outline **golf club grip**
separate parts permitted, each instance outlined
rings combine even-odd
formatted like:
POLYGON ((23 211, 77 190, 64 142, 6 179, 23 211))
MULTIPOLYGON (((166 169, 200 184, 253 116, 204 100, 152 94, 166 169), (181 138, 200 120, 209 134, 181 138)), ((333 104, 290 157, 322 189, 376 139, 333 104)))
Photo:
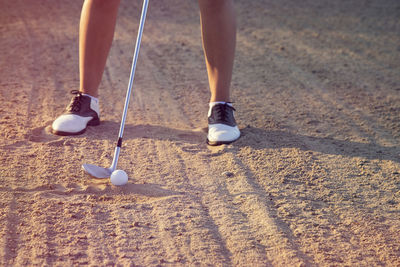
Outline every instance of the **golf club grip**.
POLYGON ((121 147, 122 145, 122 137, 119 137, 117 143, 117 147, 121 147))

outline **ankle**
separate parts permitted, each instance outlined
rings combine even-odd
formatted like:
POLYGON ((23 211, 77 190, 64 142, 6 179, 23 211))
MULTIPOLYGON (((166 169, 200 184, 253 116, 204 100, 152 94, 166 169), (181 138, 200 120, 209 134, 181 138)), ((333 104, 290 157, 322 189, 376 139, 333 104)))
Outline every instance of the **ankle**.
POLYGON ((91 100, 95 101, 97 105, 99 103, 99 99, 96 97, 82 92, 82 95, 87 96, 91 98, 91 100))
POLYGON ((233 107, 233 106, 231 102, 220 101, 216 101, 214 102, 210 102, 209 104, 208 117, 212 116, 211 115, 212 109, 215 105, 220 104, 226 104, 232 107, 233 107))

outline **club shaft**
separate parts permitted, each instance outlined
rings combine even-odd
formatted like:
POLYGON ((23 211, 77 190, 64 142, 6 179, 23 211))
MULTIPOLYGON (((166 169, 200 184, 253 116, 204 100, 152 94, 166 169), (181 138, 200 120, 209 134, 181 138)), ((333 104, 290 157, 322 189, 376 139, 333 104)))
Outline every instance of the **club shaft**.
POLYGON ((115 170, 117 165, 118 160, 121 146, 122 146, 122 139, 124 131, 126 118, 131 95, 132 91, 133 83, 135 75, 137 61, 139 53, 142 36, 145 21, 148 7, 149 0, 144 0, 143 3, 140 21, 139 26, 136 43, 132 63, 131 71, 125 101, 120 127, 118 138, 118 142, 115 150, 112 164, 110 169, 115 170))

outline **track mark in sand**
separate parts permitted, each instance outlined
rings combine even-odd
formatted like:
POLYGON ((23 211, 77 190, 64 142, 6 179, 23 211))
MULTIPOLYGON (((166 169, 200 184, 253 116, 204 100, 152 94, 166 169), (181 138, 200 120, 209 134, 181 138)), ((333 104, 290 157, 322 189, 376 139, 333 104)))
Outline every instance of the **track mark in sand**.
POLYGON ((16 141, 16 142, 9 144, 0 146, 0 149, 4 150, 8 152, 10 152, 12 150, 22 147, 26 146, 29 143, 26 141, 16 141))
POLYGON ((17 206, 16 197, 14 193, 12 197, 7 206, 8 206, 5 224, 2 226, 5 226, 5 234, 3 242, 4 245, 2 253, 3 255, 3 259, 2 261, 4 265, 8 265, 10 266, 15 264, 14 260, 18 256, 19 240, 19 235, 18 226, 20 221, 18 215, 16 214, 17 210, 17 206))
MULTIPOLYGON (((230 264, 229 251, 219 233, 217 227, 207 214, 207 208, 203 206, 198 198, 197 194, 202 194, 197 190, 195 185, 188 185, 188 176, 192 166, 185 165, 186 161, 177 154, 170 155, 168 147, 170 147, 171 141, 163 141, 161 142, 148 140, 147 149, 137 154, 139 158, 147 157, 147 161, 144 170, 152 178, 148 181, 155 183, 162 183, 173 190, 186 192, 185 194, 168 198, 152 203, 150 217, 150 222, 157 228, 151 230, 146 236, 150 235, 150 239, 149 244, 153 244, 157 251, 153 258, 160 258, 164 263, 181 264, 194 264, 199 263, 220 264, 230 264), (157 167, 153 176, 148 170, 153 168, 153 164, 157 167)), ((143 169, 137 170, 139 176, 143 169)))
MULTIPOLYGON (((295 87, 300 87, 299 90, 295 90, 292 95, 293 99, 303 99, 305 103, 311 103, 310 105, 313 109, 308 116, 313 116, 314 110, 319 109, 321 114, 335 115, 334 118, 351 131, 346 135, 365 139, 372 143, 378 141, 384 140, 384 143, 394 146, 398 143, 391 132, 379 120, 375 115, 366 113, 352 104, 349 104, 343 96, 341 97, 336 93, 336 89, 330 88, 328 83, 307 71, 299 64, 295 64, 287 57, 277 54, 272 54, 272 58, 277 70, 286 73, 290 86, 295 87)), ((320 119, 322 120, 310 120, 307 117, 308 123, 307 128, 316 128, 315 121, 324 122, 327 116, 320 119)), ((285 114, 284 105, 274 105, 275 109, 282 109, 280 113, 275 112, 274 116, 279 116, 276 114, 285 114)), ((303 111, 309 108, 304 106, 303 111)), ((342 128, 340 134, 344 135, 342 128)), ((295 127, 300 125, 292 125, 295 127)), ((338 126, 334 126, 334 129, 338 126)))
MULTIPOLYGON (((346 255, 347 250, 357 251, 361 246, 357 239, 364 240, 365 236, 374 235, 353 225, 375 225, 376 229, 370 226, 369 231, 380 236, 380 240, 371 238, 366 239, 364 251, 369 251, 368 255, 372 259, 377 256, 390 255, 391 251, 372 254, 376 248, 380 247, 379 243, 390 242, 388 230, 382 231, 382 224, 378 223, 371 213, 380 214, 380 208, 368 208, 369 202, 358 197, 354 198, 354 192, 369 192, 359 187, 367 188, 374 181, 365 176, 360 176, 360 171, 352 170, 355 161, 346 159, 346 163, 339 161, 331 162, 330 166, 326 166, 321 159, 334 157, 313 152, 288 148, 284 149, 254 151, 250 150, 243 151, 239 158, 239 166, 242 161, 250 171, 247 175, 254 182, 255 187, 261 189, 260 196, 267 198, 265 202, 270 210, 273 217, 284 226, 285 234, 303 253, 312 258, 311 262, 324 265, 328 263, 335 264, 348 263, 352 261, 358 262, 353 255, 346 255), (344 178, 336 177, 336 171, 342 169, 349 174, 344 178), (353 241, 346 240, 348 236, 352 236, 353 241), (340 205, 334 201, 341 199, 340 205), (364 182, 367 186, 363 186, 364 182)), ((235 188, 246 188, 240 184, 235 188)), ((391 177, 382 173, 386 179, 391 177)), ((368 193, 367 198, 374 194, 368 193)), ((385 186, 385 191, 389 188, 385 186)))
MULTIPOLYGON (((191 167, 183 175, 187 176, 187 181, 182 186, 188 188, 187 190, 192 192, 195 187, 200 194, 199 198, 191 197, 191 205, 197 213, 200 209, 207 212, 201 213, 202 221, 207 221, 206 225, 214 225, 212 232, 218 234, 219 246, 226 248, 220 252, 233 264, 274 265, 283 266, 306 265, 313 261, 301 249, 288 225, 279 219, 269 204, 268 195, 256 181, 254 176, 246 165, 241 162, 235 155, 235 148, 230 145, 220 147, 215 151, 203 151, 199 153, 191 153, 181 149, 179 144, 176 144, 176 155, 167 155, 164 149, 159 149, 158 153, 169 159, 170 168, 177 170, 185 170, 187 165, 191 167), (226 165, 230 167, 229 171, 234 173, 231 179, 223 174, 226 165)), ((202 225, 197 225, 198 229, 202 225)))
POLYGON ((16 13, 10 16, 17 18, 21 26, 15 34, 19 36, 17 40, 25 40, 25 42, 19 42, 16 47, 23 52, 21 58, 16 58, 16 62, 23 64, 19 69, 23 77, 19 77, 21 80, 19 89, 23 92, 18 94, 18 97, 23 104, 23 118, 17 120, 22 122, 24 132, 50 119, 54 119, 62 110, 57 111, 62 101, 54 101, 54 99, 61 99, 60 94, 65 95, 64 83, 68 89, 75 85, 76 79, 71 78, 76 69, 76 62, 71 59, 71 49, 67 48, 74 42, 74 37, 71 33, 71 17, 68 17, 68 11, 71 14, 79 10, 79 6, 67 5, 71 10, 63 12, 64 8, 55 9, 45 3, 46 2, 33 4, 22 1, 14 1, 16 13), (48 27, 47 21, 58 21, 58 23, 53 23, 51 27, 48 27), (54 71, 61 67, 63 71, 54 71))
POLYGON ((112 197, 118 195, 123 195, 127 196, 132 195, 144 197, 148 198, 148 201, 153 201, 150 199, 167 198, 175 196, 183 195, 186 193, 166 189, 156 184, 133 184, 129 183, 121 187, 111 186, 108 179, 105 179, 101 184, 95 184, 84 186, 76 184, 70 184, 66 185, 58 184, 45 185, 33 188, 15 187, 16 188, 1 187, 0 192, 28 193, 49 198, 70 197, 78 195, 90 195, 92 199, 104 196, 112 197))
MULTIPOLYGON (((217 240, 222 251, 218 252, 229 260, 230 264, 243 265, 247 264, 254 265, 267 265, 271 262, 265 257, 265 252, 255 241, 255 237, 252 233, 256 230, 252 229, 245 214, 236 208, 230 196, 227 191, 223 181, 215 174, 213 164, 208 164, 209 161, 200 156, 195 161, 197 162, 196 167, 192 169, 188 177, 191 185, 199 188, 199 197, 195 200, 198 207, 201 207, 200 213, 202 217, 199 221, 205 223, 205 225, 195 225, 199 229, 212 226, 211 232, 218 236, 217 240), (195 175, 194 178, 189 176, 195 175), (199 178, 194 179, 197 175, 199 178)), ((189 161, 185 161, 188 166, 194 166, 189 161)), ((202 246, 201 241, 198 246, 202 246)))
POLYGON ((86 229, 86 221, 82 220, 87 212, 87 204, 79 200, 65 201, 61 199, 49 199, 36 194, 30 206, 30 212, 28 228, 32 238, 28 239, 26 243, 27 249, 33 254, 29 259, 31 260, 30 264, 37 265, 51 265, 56 261, 61 261, 69 265, 87 264, 87 245, 85 227, 86 229), (58 223, 59 218, 68 221, 68 224, 58 223))
MULTIPOLYGON (((365 114, 360 110, 348 104, 342 99, 335 94, 335 90, 327 90, 325 83, 303 69, 299 66, 294 65, 286 58, 282 56, 276 55, 273 58, 277 70, 287 73, 287 66, 290 66, 291 72, 287 74, 289 87, 300 87, 301 90, 295 90, 288 100, 294 104, 290 105, 273 105, 274 109, 273 116, 281 121, 286 121, 289 125, 289 129, 294 132, 303 131, 314 131, 317 136, 322 134, 322 137, 308 136, 311 141, 319 141, 318 144, 313 144, 305 139, 303 143, 307 143, 314 149, 328 153, 356 156, 361 156, 369 158, 385 159, 399 161, 398 142, 394 136, 380 125, 376 117, 370 114, 365 114), (301 111, 304 112, 304 116, 296 110, 290 111, 287 106, 299 107, 298 99, 302 99, 301 103, 311 103, 306 106, 301 106, 301 111), (349 139, 349 135, 358 142, 339 140, 341 139, 349 139), (322 111, 318 114, 314 114, 316 109, 322 111), (307 113, 310 106, 314 108, 307 113), (295 117, 291 121, 286 118, 295 117), (321 134, 320 128, 325 131, 321 134), (302 122, 306 119, 306 123, 302 122), (319 119, 312 119, 314 117, 319 119), (292 84, 296 81, 295 85, 292 84)), ((267 132, 261 134, 266 137, 267 132)), ((303 139, 304 135, 298 135, 303 139)), ((282 131, 282 134, 288 134, 282 131)))
POLYGON ((177 145, 179 145, 183 151, 190 153, 200 153, 205 151, 204 147, 203 147, 198 144, 189 144, 181 142, 177 142, 177 145))
POLYGON ((115 218, 112 211, 118 207, 100 204, 98 205, 92 205, 87 220, 88 220, 86 232, 87 232, 87 238, 88 248, 87 253, 91 263, 97 265, 114 265, 118 256, 118 244, 118 239, 123 238, 117 230, 116 232, 116 225, 115 218))
POLYGON ((162 240, 162 246, 164 249, 165 261, 172 263, 177 263, 189 265, 195 265, 200 263, 204 265, 210 264, 231 266, 231 252, 227 249, 226 244, 218 230, 218 226, 211 220, 206 207, 201 205, 201 201, 199 196, 191 194, 183 198, 177 198, 165 202, 161 205, 154 207, 152 214, 157 220, 157 238, 162 240))
MULTIPOLYGON (((154 124, 127 124, 125 127, 123 139, 127 141, 134 139, 142 139, 163 140, 180 141, 189 144, 205 144, 205 134, 197 129, 179 128, 175 128, 154 124)), ((95 140, 106 140, 114 142, 118 134, 119 122, 115 121, 102 121, 100 125, 95 127, 89 127, 87 131, 87 135, 78 136, 75 138, 80 138, 83 136, 88 136, 95 140)), ((68 138, 74 138, 73 136, 68 138)))
POLYGON ((270 131, 259 128, 249 127, 242 130, 242 136, 246 135, 248 140, 244 143, 240 140, 238 140, 235 146, 239 147, 246 146, 258 149, 268 148, 268 149, 291 148, 296 148, 303 151, 309 151, 320 152, 324 154, 344 156, 355 158, 356 157, 360 157, 368 159, 376 159, 387 160, 396 162, 400 162, 400 147, 396 146, 384 146, 372 143, 366 143, 336 139, 328 137, 318 137, 292 133, 285 131, 270 131))
POLYGON ((154 238, 154 226, 153 228, 155 218, 151 216, 152 205, 140 203, 142 204, 123 205, 119 210, 115 208, 108 211, 109 215, 107 224, 103 227, 102 232, 107 236, 107 240, 111 236, 114 244, 106 244, 110 247, 113 246, 113 257, 115 257, 117 261, 123 265, 128 265, 133 263, 145 266, 155 265, 159 263, 159 256, 160 250, 154 238))
POLYGON ((145 80, 154 82, 154 88, 148 88, 144 93, 140 92, 137 94, 141 94, 140 98, 142 101, 142 106, 147 108, 146 112, 156 112, 157 121, 162 122, 166 125, 171 125, 179 127, 183 125, 187 127, 194 127, 188 118, 180 108, 179 102, 172 97, 171 88, 173 88, 172 83, 168 77, 167 78, 161 69, 162 67, 151 60, 149 53, 153 48, 150 43, 147 43, 148 48, 143 48, 141 54, 143 66, 145 70, 143 75, 145 80), (154 105, 158 105, 156 109, 152 108, 154 105), (161 86, 168 88, 164 89, 161 86))
MULTIPOLYGON (((113 65, 111 64, 107 64, 104 71, 104 78, 106 83, 103 87, 107 87, 107 91, 111 93, 111 94, 115 96, 117 95, 121 95, 121 97, 107 97, 107 103, 106 107, 102 107, 102 108, 101 112, 107 114, 108 116, 112 115, 116 115, 114 116, 118 118, 121 116, 117 116, 117 114, 121 114, 123 110, 120 104, 124 103, 120 100, 124 98, 123 97, 122 89, 117 87, 117 81, 116 81, 119 77, 117 76, 114 80, 112 73, 112 68, 108 65, 113 65), (122 109, 118 110, 117 111, 117 107, 122 109), (119 94, 116 93, 121 93, 119 94)), ((110 60, 111 62, 114 58, 110 56, 110 60)), ((100 90, 103 89, 102 87, 100 90)))
POLYGON ((289 225, 280 219, 275 208, 273 208, 273 201, 267 197, 270 194, 257 182, 255 174, 238 158, 231 154, 231 158, 238 169, 235 173, 235 179, 227 179, 227 187, 230 195, 234 196, 235 202, 241 211, 245 213, 251 224, 254 228, 258 229, 257 237, 257 241, 264 246, 265 250, 273 265, 282 266, 311 266, 312 258, 305 254, 301 245, 297 242, 294 234, 289 225), (282 250, 287 251, 282 254, 282 250))
POLYGON ((23 12, 20 15, 20 19, 23 23, 25 31, 25 35, 28 37, 29 51, 31 62, 29 70, 31 75, 31 87, 28 98, 29 100, 26 110, 26 115, 27 113, 26 119, 24 124, 28 128, 30 127, 32 119, 32 108, 36 101, 38 96, 39 90, 38 81, 37 77, 40 77, 40 69, 35 66, 40 66, 40 52, 38 42, 34 34, 36 32, 31 28, 31 24, 26 20, 27 14, 26 16, 27 11, 25 9, 25 4, 18 0, 19 10, 23 12))
POLYGON ((173 197, 178 195, 182 195, 186 194, 183 192, 179 192, 162 188, 161 186, 153 184, 128 184, 121 188, 121 191, 125 194, 134 194, 144 196, 151 198, 164 198, 173 197))

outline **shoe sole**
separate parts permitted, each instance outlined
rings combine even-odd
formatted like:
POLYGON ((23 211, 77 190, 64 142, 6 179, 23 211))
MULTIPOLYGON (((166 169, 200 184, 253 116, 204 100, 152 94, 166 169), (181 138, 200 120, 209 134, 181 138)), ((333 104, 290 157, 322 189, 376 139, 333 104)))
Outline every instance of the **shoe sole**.
POLYGON ((217 146, 225 144, 230 144, 238 140, 240 137, 236 139, 231 141, 210 141, 207 137, 206 142, 207 144, 211 146, 217 146))
POLYGON ((100 123, 100 119, 96 118, 89 121, 84 129, 78 132, 71 132, 57 131, 52 128, 52 133, 56 135, 63 136, 71 136, 83 134, 86 130, 88 126, 98 126, 100 123))

